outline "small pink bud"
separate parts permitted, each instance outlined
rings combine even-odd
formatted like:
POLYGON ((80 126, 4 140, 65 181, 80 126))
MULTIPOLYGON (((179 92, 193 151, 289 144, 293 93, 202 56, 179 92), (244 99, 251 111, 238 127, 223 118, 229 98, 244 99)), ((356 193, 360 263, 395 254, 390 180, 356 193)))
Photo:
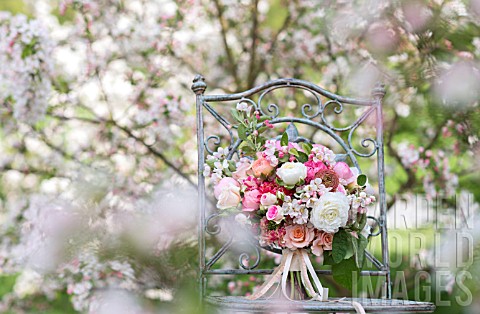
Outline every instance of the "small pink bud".
POLYGON ((258 136, 258 131, 256 130, 254 130, 253 134, 254 136, 258 136))

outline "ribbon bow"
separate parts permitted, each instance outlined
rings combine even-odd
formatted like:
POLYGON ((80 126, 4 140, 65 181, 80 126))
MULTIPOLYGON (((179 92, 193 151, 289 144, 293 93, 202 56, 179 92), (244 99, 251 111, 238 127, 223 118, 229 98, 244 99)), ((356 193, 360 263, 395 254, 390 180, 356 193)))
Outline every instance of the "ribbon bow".
MULTIPOLYGON (((284 249, 282 252, 282 259, 280 264, 274 271, 268 280, 252 295, 246 298, 250 300, 255 300, 265 295, 269 291, 272 286, 280 281, 281 290, 283 295, 287 300, 294 301, 287 295, 287 279, 290 271, 300 271, 301 279, 303 285, 310 296, 312 296, 310 300, 326 302, 340 302, 344 303, 349 301, 337 300, 328 301, 328 288, 324 288, 321 283, 309 258, 308 254, 305 249, 292 250, 288 249, 284 249), (309 273, 314 283, 310 282, 309 273)), ((355 301, 350 302, 359 314, 365 314, 365 312, 362 305, 355 301)))

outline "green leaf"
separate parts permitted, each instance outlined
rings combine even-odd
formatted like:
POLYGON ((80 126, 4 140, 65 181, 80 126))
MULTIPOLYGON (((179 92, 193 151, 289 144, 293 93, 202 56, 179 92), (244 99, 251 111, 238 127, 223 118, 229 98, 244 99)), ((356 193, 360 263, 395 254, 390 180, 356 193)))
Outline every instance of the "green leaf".
POLYGON ((305 153, 308 155, 310 154, 313 147, 310 143, 306 142, 302 142, 301 145, 305 153))
POLYGON ((247 128, 242 124, 241 123, 238 127, 237 131, 238 133, 238 137, 242 140, 246 140, 247 138, 247 128))
POLYGON ((235 109, 231 109, 231 113, 234 118, 239 122, 241 123, 243 122, 243 118, 240 116, 239 112, 235 109))
POLYGON ((233 160, 229 160, 228 163, 228 169, 232 172, 234 172, 236 169, 236 164, 233 160))
POLYGON ((288 134, 285 132, 284 132, 281 138, 281 142, 280 140, 281 146, 288 146, 288 134))
POLYGON ((266 131, 267 129, 268 131, 268 127, 264 126, 262 128, 261 126, 258 130, 259 135, 260 134, 266 131))
POLYGON ((298 152, 298 154, 297 158, 300 162, 304 163, 308 161, 308 155, 303 152, 298 152))
POLYGON ((359 234, 358 243, 358 247, 357 262, 357 266, 362 269, 365 258, 365 251, 367 247, 368 243, 368 239, 363 236, 364 235, 359 234))
POLYGON ((262 122, 263 122, 271 118, 267 116, 261 116, 259 120, 257 121, 262 122))
POLYGON ((299 156, 299 152, 294 148, 292 148, 289 150, 289 154, 293 155, 298 157, 299 156))
POLYGON ((342 229, 337 232, 333 238, 332 251, 332 255, 333 261, 335 264, 339 263, 343 260, 344 260, 347 254, 348 249, 351 244, 350 239, 352 236, 344 230, 342 229))
POLYGON ((367 178, 365 174, 360 174, 357 178, 357 184, 360 186, 365 186, 367 182, 367 178))
POLYGON ((243 145, 241 149, 244 154, 245 155, 249 156, 253 156, 256 152, 253 148, 247 145, 243 145))
POLYGON ((332 265, 332 271, 334 280, 341 285, 351 290, 352 290, 353 278, 356 278, 355 282, 358 282, 359 273, 359 269, 356 267, 356 263, 353 257, 349 259, 344 260, 340 263, 332 265))
POLYGON ((358 225, 358 231, 361 232, 362 232, 366 224, 367 220, 367 215, 365 214, 359 214, 357 215, 358 225))

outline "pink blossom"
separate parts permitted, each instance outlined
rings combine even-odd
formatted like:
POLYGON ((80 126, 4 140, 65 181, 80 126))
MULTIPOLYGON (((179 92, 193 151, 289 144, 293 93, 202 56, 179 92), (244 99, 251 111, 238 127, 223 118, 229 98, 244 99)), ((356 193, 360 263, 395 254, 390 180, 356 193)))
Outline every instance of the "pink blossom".
POLYGON ((253 190, 249 191, 246 191, 242 202, 243 206, 243 211, 254 211, 258 209, 260 205, 260 192, 257 190, 253 190))

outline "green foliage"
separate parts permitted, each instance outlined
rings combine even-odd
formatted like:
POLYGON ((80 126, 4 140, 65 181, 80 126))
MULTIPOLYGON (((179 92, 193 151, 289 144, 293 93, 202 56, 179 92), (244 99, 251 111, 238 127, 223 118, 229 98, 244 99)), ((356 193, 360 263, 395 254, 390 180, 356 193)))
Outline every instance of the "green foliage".
POLYGON ((343 260, 339 263, 332 265, 332 271, 334 280, 341 285, 351 290, 352 288, 352 283, 354 282, 354 278, 356 278, 355 282, 358 282, 359 270, 357 266, 354 257, 347 259, 343 260))
POLYGON ((357 178, 357 184, 360 186, 365 186, 367 182, 367 176, 364 174, 360 174, 357 178))
POLYGON ((288 146, 289 138, 288 140, 288 135, 285 131, 282 135, 281 140, 280 142, 282 146, 288 146))
POLYGON ((332 255, 333 261, 336 265, 337 264, 344 260, 346 256, 348 251, 348 247, 351 246, 351 239, 350 241, 351 236, 348 232, 343 229, 340 229, 335 235, 333 239, 332 250, 332 255))

